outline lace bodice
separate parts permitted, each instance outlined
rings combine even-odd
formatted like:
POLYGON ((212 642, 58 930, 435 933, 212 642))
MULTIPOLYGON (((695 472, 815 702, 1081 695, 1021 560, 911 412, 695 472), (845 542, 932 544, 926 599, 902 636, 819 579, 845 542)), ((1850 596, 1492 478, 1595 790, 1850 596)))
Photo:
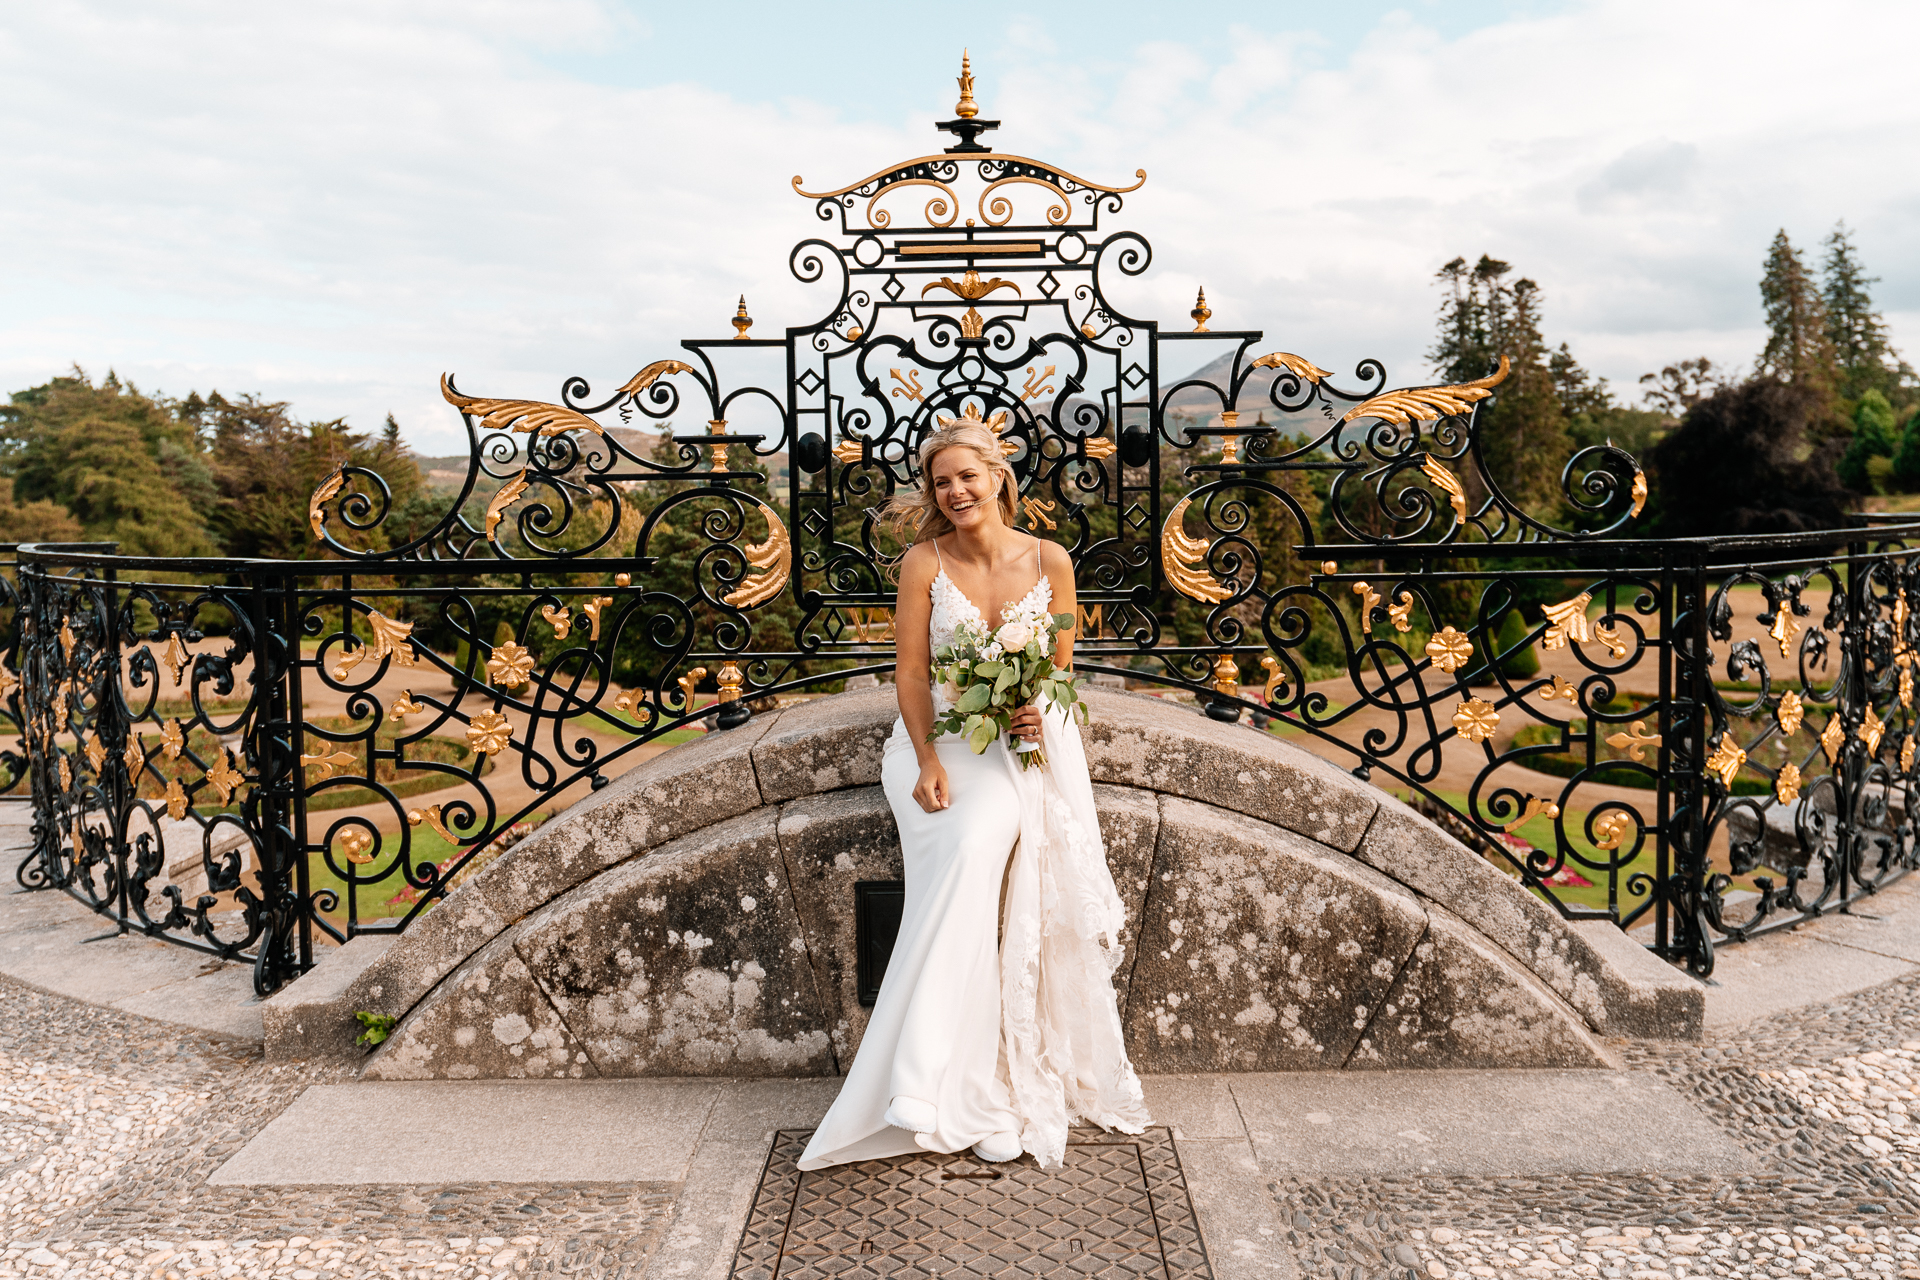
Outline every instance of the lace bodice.
MULTIPOLYGON (((962 626, 970 625, 985 633, 991 628, 980 611, 947 575, 943 562, 930 588, 931 608, 929 619, 930 653, 937 653, 943 647, 952 643, 962 626)), ((1001 611, 1001 623, 1021 618, 1038 625, 1044 622, 1051 606, 1051 583, 1040 569, 1038 550, 1036 546, 1036 582, 1022 598, 1001 611)), ((941 687, 936 685, 933 693, 937 713, 943 711, 952 705, 941 687)), ((936 555, 940 554, 936 540, 936 555)))

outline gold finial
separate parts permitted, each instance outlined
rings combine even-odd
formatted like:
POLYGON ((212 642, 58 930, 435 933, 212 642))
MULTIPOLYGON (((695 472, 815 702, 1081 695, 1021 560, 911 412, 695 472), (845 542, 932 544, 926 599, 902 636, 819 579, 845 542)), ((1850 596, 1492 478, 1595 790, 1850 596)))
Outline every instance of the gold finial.
POLYGON ((1195 322, 1194 332, 1207 332, 1207 321, 1212 314, 1206 303, 1203 287, 1199 289, 1195 307, 1189 314, 1195 322))
POLYGON ((743 295, 740 295, 737 312, 731 323, 737 329, 736 340, 748 340, 748 331, 753 322, 746 308, 743 295))
POLYGON ((961 96, 955 110, 957 116, 963 119, 971 119, 979 115, 979 109, 973 98, 973 79, 970 69, 970 58, 967 50, 963 50, 963 65, 961 74, 958 79, 961 96))

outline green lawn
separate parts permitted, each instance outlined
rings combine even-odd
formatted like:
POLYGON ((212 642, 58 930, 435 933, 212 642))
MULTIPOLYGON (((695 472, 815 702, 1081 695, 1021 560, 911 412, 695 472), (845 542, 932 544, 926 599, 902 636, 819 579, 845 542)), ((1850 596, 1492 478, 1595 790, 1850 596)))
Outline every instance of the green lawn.
MULTIPOLYGON (((390 918, 405 915, 412 907, 412 900, 395 901, 407 887, 403 876, 397 871, 370 885, 363 882, 358 889, 357 913, 361 920, 390 918)), ((443 864, 467 846, 463 843, 449 842, 428 825, 413 828, 412 861, 417 867, 424 859, 443 864)), ((332 917, 343 923, 346 913, 346 882, 328 867, 325 858, 314 854, 309 861, 309 885, 314 892, 331 889, 339 894, 339 904, 332 917)), ((381 870, 392 866, 397 854, 398 833, 383 833, 381 850, 372 863, 365 864, 366 870, 381 870)), ((347 861, 337 840, 334 849, 335 862, 347 861)), ((543 822, 547 814, 537 812, 525 821, 543 822)))

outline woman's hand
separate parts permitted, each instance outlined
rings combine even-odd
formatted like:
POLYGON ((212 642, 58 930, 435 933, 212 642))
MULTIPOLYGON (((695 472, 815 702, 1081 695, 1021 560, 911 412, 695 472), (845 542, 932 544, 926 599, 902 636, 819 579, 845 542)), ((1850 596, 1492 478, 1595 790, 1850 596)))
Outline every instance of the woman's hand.
POLYGON ((918 780, 912 792, 913 797, 923 810, 930 813, 946 809, 952 804, 948 777, 943 766, 935 755, 922 763, 918 780))
POLYGON ((1030 742, 1039 741, 1042 735, 1043 717, 1040 708, 1031 704, 1018 708, 1010 719, 1010 730, 1013 735, 1030 742))

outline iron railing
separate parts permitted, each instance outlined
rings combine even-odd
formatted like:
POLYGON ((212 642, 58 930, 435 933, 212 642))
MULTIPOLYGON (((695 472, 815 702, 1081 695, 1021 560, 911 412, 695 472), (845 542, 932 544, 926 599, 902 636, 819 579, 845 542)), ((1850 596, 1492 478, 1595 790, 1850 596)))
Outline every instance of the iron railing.
POLYGON ((1081 667, 1192 699, 1222 721, 1247 715, 1423 802, 1566 914, 1615 919, 1663 955, 1710 973, 1714 946, 1848 905, 1912 867, 1914 524, 1765 539, 1660 541, 1631 536, 1648 493, 1640 465, 1610 445, 1568 459, 1556 501, 1522 504, 1503 493, 1480 448, 1480 417, 1509 373, 1506 361, 1466 384, 1390 389, 1378 362, 1361 362, 1352 385, 1245 330, 1210 330, 1203 297, 1186 332, 1129 315, 1114 291, 1149 267, 1147 241, 1104 226, 1129 190, 979 147, 973 120, 956 147, 808 197, 829 234, 798 245, 789 266, 828 295, 817 320, 757 339, 743 300, 730 338, 690 341, 602 397, 576 377, 553 402, 471 396, 442 381, 470 436, 470 467, 443 520, 402 530, 377 472, 342 465, 312 495, 316 560, 137 560, 91 546, 23 545, 6 664, 30 773, 37 837, 20 883, 70 892, 124 927, 252 963, 262 993, 303 971, 324 942, 408 925, 529 820, 597 787, 678 732, 741 725, 758 708, 892 668, 890 543, 875 519, 889 493, 916 482, 915 444, 943 418, 980 419, 1004 441, 1030 528, 1067 546, 1077 570, 1081 667))

